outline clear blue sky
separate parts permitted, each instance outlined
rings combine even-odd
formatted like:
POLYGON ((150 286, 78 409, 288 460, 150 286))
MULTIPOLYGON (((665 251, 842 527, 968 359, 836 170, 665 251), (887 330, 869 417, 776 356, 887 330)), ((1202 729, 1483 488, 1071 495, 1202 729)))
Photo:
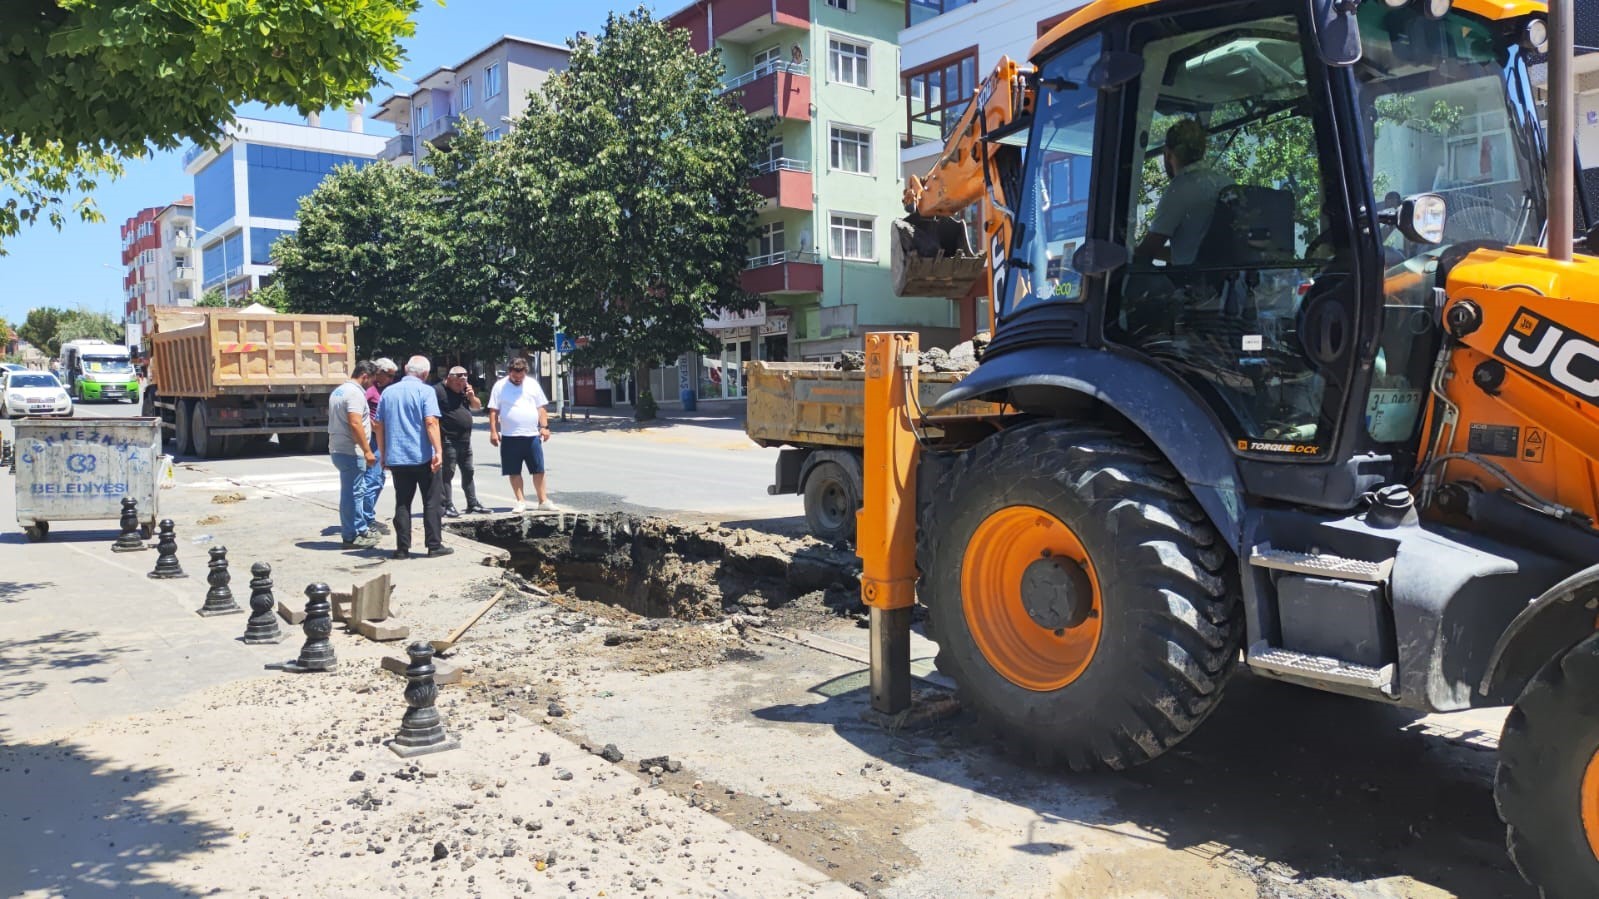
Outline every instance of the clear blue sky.
MULTIPOLYGON (((94 225, 71 220, 59 232, 47 225, 26 226, 20 235, 4 242, 9 255, 0 256, 0 319, 19 324, 33 307, 49 305, 107 311, 120 321, 123 307, 119 228, 123 221, 144 207, 166 204, 193 190, 191 177, 182 171, 179 150, 128 163, 125 176, 102 186, 94 195, 106 221, 94 225)), ((405 79, 417 77, 441 65, 453 64, 505 33, 559 44, 580 29, 595 33, 603 28, 608 9, 631 10, 633 3, 568 4, 539 0, 449 0, 442 7, 434 0, 424 0, 416 16, 416 34, 407 44, 407 59, 398 76, 389 75, 390 86, 379 86, 372 91, 375 102, 410 85, 405 79)), ((253 106, 240 109, 239 115, 299 122, 293 111, 253 106)), ((687 0, 648 4, 657 16, 673 12, 687 0)), ((389 126, 368 120, 367 129, 374 133, 393 133, 389 126)), ((342 112, 324 116, 324 124, 342 126, 342 112)))

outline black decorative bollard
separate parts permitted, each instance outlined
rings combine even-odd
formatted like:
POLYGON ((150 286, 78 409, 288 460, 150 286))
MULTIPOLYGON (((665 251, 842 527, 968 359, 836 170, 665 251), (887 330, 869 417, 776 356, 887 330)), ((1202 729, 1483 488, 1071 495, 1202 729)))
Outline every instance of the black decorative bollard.
POLYGON ((241 613, 243 610, 235 601, 229 585, 231 577, 226 556, 227 550, 222 545, 210 548, 207 580, 210 586, 206 594, 204 605, 196 613, 207 617, 241 613))
POLYGON ((264 562, 257 562, 252 566, 251 595, 249 601, 251 612, 242 641, 248 644, 273 644, 282 642, 287 636, 279 627, 275 609, 276 605, 272 590, 271 566, 264 562))
POLYGON ((406 670, 407 684, 404 695, 408 707, 403 716, 399 733, 388 745, 397 754, 405 758, 459 748, 459 740, 448 736, 436 708, 438 688, 434 680, 433 649, 428 642, 417 641, 407 647, 410 663, 406 670))
POLYGON ((131 497, 124 497, 121 501, 121 512, 119 522, 121 533, 110 549, 115 552, 125 552, 142 551, 147 548, 139 536, 139 519, 136 500, 131 497))
POLYGON ((181 568, 177 558, 177 547, 174 522, 170 519, 163 519, 159 524, 159 532, 157 546, 158 557, 153 571, 147 575, 151 578, 164 579, 188 577, 181 568))
POLYGON ((302 625, 306 638, 297 658, 288 662, 269 664, 266 668, 297 673, 317 672, 333 670, 337 664, 334 650, 329 638, 332 628, 330 589, 326 583, 313 583, 306 588, 305 592, 308 598, 305 620, 302 625))

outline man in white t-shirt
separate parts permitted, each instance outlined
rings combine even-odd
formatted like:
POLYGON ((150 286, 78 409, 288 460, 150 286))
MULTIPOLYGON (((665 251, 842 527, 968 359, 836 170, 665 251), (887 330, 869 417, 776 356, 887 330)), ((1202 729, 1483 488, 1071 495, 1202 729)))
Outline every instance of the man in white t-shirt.
POLYGON ((517 359, 511 365, 507 376, 494 383, 487 406, 490 443, 500 448, 502 474, 508 477, 516 501, 512 511, 520 513, 526 509, 523 474, 524 465, 532 475, 538 502, 537 511, 559 511, 547 496, 542 443, 550 438, 547 407, 549 401, 537 381, 527 377, 528 367, 525 360, 517 359))

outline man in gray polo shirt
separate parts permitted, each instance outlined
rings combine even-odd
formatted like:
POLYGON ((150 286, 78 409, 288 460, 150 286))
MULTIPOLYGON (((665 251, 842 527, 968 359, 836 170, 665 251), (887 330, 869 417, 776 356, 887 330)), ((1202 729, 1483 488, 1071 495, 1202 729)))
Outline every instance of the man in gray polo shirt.
POLYGON ((1206 158, 1208 135, 1203 125, 1194 119, 1181 119, 1172 124, 1166 133, 1163 155, 1171 180, 1157 203, 1147 234, 1135 251, 1135 258, 1165 260, 1170 266, 1191 266, 1195 264, 1199 248, 1211 224, 1220 191, 1234 183, 1230 177, 1214 169, 1206 158))
POLYGON ((330 394, 328 430, 330 456, 340 476, 339 510, 342 544, 345 549, 372 547, 377 543, 376 535, 370 533, 371 520, 366 510, 367 471, 377 465, 377 458, 373 450, 371 421, 365 393, 376 371, 371 362, 360 362, 353 369, 351 378, 330 394))

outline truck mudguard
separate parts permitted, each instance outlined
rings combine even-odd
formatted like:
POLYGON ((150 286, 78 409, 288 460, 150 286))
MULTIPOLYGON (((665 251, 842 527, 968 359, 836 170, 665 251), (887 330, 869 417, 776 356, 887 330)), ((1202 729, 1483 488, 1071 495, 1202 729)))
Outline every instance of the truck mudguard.
POLYGON ((1163 451, 1168 462, 1183 476, 1203 509, 1236 553, 1241 548, 1241 484, 1227 435, 1208 408, 1170 373, 1134 356, 1103 349, 1050 345, 1018 348, 983 361, 977 369, 942 396, 937 405, 938 409, 966 400, 995 397, 1018 388, 1041 388, 1085 396, 1121 415, 1163 451))

